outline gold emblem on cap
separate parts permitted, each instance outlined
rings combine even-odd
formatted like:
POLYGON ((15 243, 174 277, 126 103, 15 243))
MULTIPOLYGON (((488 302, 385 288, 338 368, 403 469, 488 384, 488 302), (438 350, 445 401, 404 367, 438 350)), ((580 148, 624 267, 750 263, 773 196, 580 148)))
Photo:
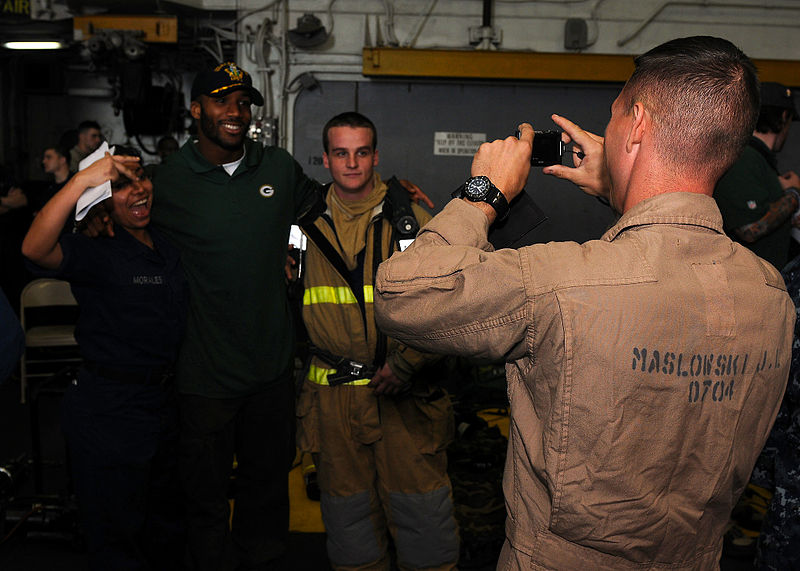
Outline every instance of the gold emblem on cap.
POLYGON ((214 71, 217 72, 221 70, 225 71, 233 82, 240 82, 243 78, 245 76, 245 72, 238 67, 235 63, 231 62, 226 62, 216 67, 214 71))
POLYGON ((791 89, 787 88, 786 91, 786 97, 789 98, 792 96, 792 92, 791 89))

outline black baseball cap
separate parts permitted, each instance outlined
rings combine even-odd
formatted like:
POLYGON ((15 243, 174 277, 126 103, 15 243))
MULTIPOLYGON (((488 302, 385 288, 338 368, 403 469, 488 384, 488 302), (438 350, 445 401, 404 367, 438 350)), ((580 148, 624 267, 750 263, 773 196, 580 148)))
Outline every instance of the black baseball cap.
POLYGON ((761 107, 775 107, 792 111, 792 120, 798 120, 800 117, 795 106, 793 90, 777 82, 761 82, 761 107))
POLYGON ((252 103, 258 106, 264 106, 264 99, 260 92, 252 86, 252 76, 233 62, 225 62, 213 68, 199 72, 194 79, 191 90, 191 101, 197 100, 201 94, 212 97, 221 95, 227 92, 241 90, 248 91, 252 99, 252 103))

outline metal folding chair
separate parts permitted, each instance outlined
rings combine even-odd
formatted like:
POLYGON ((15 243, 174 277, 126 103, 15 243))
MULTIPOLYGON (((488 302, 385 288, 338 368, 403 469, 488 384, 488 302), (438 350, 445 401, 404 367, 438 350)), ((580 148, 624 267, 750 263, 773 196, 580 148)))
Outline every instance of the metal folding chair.
MULTIPOLYGON (((74 335, 75 324, 47 323, 41 324, 42 318, 30 327, 28 325, 29 317, 25 314, 32 308, 78 306, 68 283, 62 280, 44 278, 35 280, 26 285, 21 294, 20 303, 20 320, 25 333, 26 347, 21 361, 20 374, 20 395, 22 404, 27 401, 31 380, 48 378, 66 367, 77 365, 80 361, 77 345, 74 335)), ((44 311, 39 315, 47 315, 44 311)))

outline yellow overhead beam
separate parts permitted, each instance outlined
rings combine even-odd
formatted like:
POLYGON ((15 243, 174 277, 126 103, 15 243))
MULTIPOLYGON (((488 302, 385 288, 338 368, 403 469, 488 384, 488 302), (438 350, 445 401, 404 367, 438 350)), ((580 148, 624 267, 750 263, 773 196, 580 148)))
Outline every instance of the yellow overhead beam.
POLYGON ((363 74, 367 76, 436 77, 449 78, 555 80, 625 81, 634 69, 632 56, 585 54, 551 54, 528 52, 470 50, 433 50, 398 48, 364 48, 363 53, 363 74))
MULTIPOLYGON (((425 77, 479 79, 539 80, 625 82, 634 70, 633 55, 617 55, 469 50, 436 50, 380 47, 363 49, 363 75, 368 76, 403 77, 425 77)), ((776 81, 792 86, 800 84, 800 62, 788 60, 755 60, 762 81, 776 81)))
POLYGON ((759 72, 759 79, 762 81, 772 81, 781 83, 785 85, 795 87, 800 85, 800 62, 792 60, 757 60, 753 60, 759 72))
POLYGON ((75 16, 73 20, 74 38, 80 41, 86 40, 100 30, 137 31, 142 33, 141 40, 145 42, 160 43, 177 43, 178 21, 177 16, 161 15, 156 16, 142 15, 93 15, 91 16, 75 16))

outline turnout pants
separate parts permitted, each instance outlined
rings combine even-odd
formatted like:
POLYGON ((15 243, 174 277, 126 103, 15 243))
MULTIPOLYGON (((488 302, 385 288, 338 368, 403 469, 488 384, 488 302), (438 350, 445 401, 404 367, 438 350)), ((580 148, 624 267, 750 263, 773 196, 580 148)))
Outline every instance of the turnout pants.
POLYGON ((452 438, 453 420, 449 396, 440 389, 426 389, 424 394, 405 395, 398 398, 377 397, 365 386, 323 386, 306 380, 298 404, 298 442, 303 451, 312 453, 317 469, 323 521, 327 531, 327 552, 332 565, 336 570, 387 570, 391 567, 388 552, 389 535, 393 538, 399 569, 455 569, 459 551, 457 525, 453 515, 452 492, 447 472, 446 447, 452 438))
POLYGON ((288 472, 295 454, 294 437, 294 390, 292 377, 288 373, 279 383, 260 393, 245 397, 229 399, 215 399, 192 395, 180 395, 181 429, 181 476, 187 495, 188 541, 189 569, 201 571, 288 569, 282 559, 287 546, 289 521, 288 472), (234 455, 237 462, 235 481, 231 481, 234 455), (233 516, 231 522, 229 496, 234 499, 233 516))

